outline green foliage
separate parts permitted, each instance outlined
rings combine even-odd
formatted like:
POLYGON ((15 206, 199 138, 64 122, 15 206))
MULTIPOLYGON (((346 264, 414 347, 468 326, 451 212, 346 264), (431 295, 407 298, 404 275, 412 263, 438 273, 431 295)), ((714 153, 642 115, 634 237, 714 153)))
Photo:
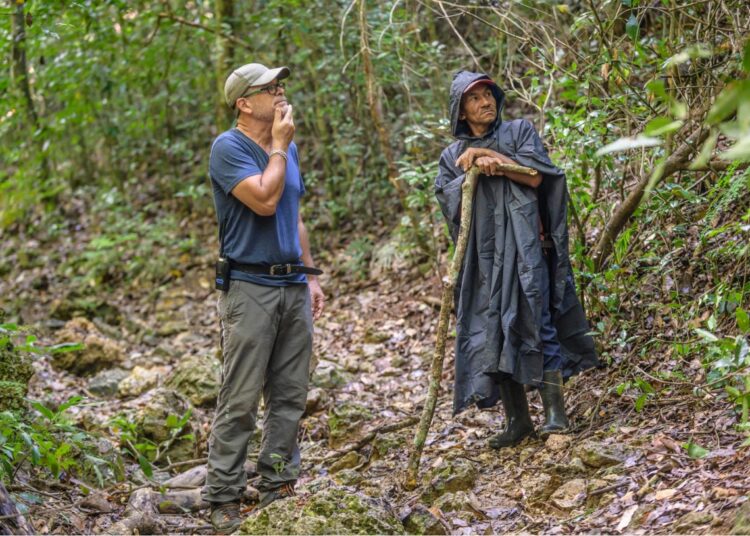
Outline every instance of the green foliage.
POLYGON ((109 483, 122 480, 125 475, 121 459, 114 453, 103 448, 99 440, 70 423, 65 414, 67 410, 80 404, 82 399, 79 395, 71 398, 54 410, 38 402, 31 401, 31 406, 39 413, 30 418, 22 413, 7 411, 0 412, 0 470, 4 481, 11 483, 19 471, 28 468, 35 471, 40 471, 42 477, 62 478, 63 474, 72 475, 86 482, 102 487, 109 483))
POLYGON ((161 461, 171 445, 178 440, 185 439, 194 440, 194 434, 184 434, 183 431, 187 426, 193 411, 189 409, 184 415, 180 416, 170 414, 165 419, 164 426, 168 431, 168 436, 164 441, 156 442, 144 435, 138 423, 133 420, 131 416, 122 414, 115 417, 109 423, 111 431, 118 437, 124 453, 138 462, 145 475, 149 478, 153 477, 154 465, 161 461))

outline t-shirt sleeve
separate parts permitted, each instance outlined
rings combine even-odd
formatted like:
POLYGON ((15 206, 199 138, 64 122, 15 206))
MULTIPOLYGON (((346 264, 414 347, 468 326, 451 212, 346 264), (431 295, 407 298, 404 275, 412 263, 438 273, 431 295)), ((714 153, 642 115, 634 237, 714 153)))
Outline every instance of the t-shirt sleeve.
POLYGON ((262 174, 260 167, 250 154, 242 150, 238 143, 230 138, 226 137, 217 140, 212 148, 209 165, 209 171, 212 178, 227 195, 237 184, 246 178, 257 175, 262 174))
POLYGON ((299 162, 298 151, 296 143, 292 142, 289 147, 289 155, 293 160, 299 172, 300 192, 300 196, 304 196, 306 189, 304 182, 304 178, 301 170, 299 162))

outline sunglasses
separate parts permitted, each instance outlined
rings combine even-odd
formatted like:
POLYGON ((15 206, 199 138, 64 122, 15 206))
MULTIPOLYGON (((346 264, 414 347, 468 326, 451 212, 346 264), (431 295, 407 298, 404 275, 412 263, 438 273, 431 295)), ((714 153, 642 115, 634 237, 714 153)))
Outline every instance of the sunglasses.
POLYGON ((246 98, 254 95, 259 94, 264 92, 270 95, 275 96, 279 94, 281 90, 285 89, 285 84, 282 82, 277 82, 275 83, 250 92, 244 94, 241 98, 246 98))

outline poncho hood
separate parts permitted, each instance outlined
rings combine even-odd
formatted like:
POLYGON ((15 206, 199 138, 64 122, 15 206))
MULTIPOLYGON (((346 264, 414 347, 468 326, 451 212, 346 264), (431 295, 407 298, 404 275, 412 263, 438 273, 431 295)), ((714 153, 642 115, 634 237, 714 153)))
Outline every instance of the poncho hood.
POLYGON ((505 94, 486 74, 471 72, 462 70, 457 72, 454 76, 450 90, 450 101, 449 106, 451 130, 452 135, 458 139, 467 141, 490 137, 497 129, 502 122, 501 115, 505 100, 505 94), (467 122, 459 119, 462 96, 468 87, 479 80, 487 80, 492 82, 489 86, 497 102, 497 116, 495 121, 482 138, 473 137, 467 122))

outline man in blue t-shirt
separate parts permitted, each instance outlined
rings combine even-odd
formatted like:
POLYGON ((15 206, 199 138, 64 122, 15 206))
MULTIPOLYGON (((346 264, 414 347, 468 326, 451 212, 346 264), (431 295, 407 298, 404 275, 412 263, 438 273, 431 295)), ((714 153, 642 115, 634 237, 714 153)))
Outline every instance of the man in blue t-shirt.
POLYGON ((233 71, 225 82, 225 99, 237 114, 237 127, 221 134, 212 145, 209 167, 218 222, 223 266, 228 267, 229 288, 221 292, 218 305, 220 319, 223 362, 222 383, 209 442, 208 473, 202 497, 211 504, 211 522, 218 533, 234 532, 240 524, 239 501, 245 491, 247 444, 254 430, 261 392, 264 398, 263 438, 257 466, 260 476, 260 507, 294 493, 293 487, 299 473, 300 457, 297 440, 299 422, 305 409, 312 342, 312 319, 321 316, 325 298, 316 277, 321 272, 314 268, 306 231, 299 212, 299 199, 305 193, 296 149, 292 106, 287 102, 282 80, 290 74, 287 67, 269 69, 259 64, 247 64, 233 71))

